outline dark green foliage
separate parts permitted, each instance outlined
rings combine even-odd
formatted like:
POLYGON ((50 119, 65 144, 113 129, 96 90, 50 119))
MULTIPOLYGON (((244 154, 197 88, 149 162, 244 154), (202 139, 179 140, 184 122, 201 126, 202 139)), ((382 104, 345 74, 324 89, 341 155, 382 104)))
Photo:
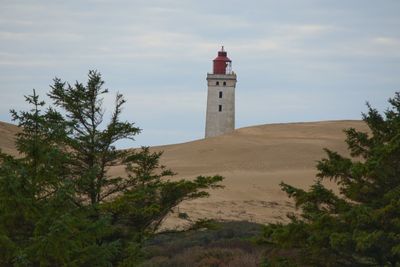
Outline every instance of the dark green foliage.
POLYGON ((38 97, 35 93, 25 99, 34 106, 30 112, 19 113, 12 111, 13 118, 19 121, 23 131, 17 135, 17 148, 23 157, 15 158, 4 154, 0 155, 0 255, 0 265, 30 266, 34 265, 53 266, 68 264, 72 266, 80 266, 94 262, 101 261, 104 265, 116 250, 116 243, 100 244, 96 241, 101 239, 108 227, 104 219, 94 222, 88 219, 89 207, 77 208, 74 185, 71 180, 72 174, 69 167, 70 159, 62 141, 66 132, 60 115, 50 108, 44 115, 40 110, 45 103, 38 101, 38 97))
MULTIPOLYGON (((389 100, 391 107, 382 115, 368 105, 369 110, 367 114, 363 114, 363 119, 371 130, 367 133, 357 131, 353 129, 346 130, 347 142, 352 158, 347 158, 335 152, 326 149, 328 157, 318 162, 317 167, 319 172, 317 182, 307 191, 282 183, 282 189, 295 200, 296 206, 302 210, 300 218, 290 214, 291 221, 288 225, 274 224, 266 226, 263 237, 263 241, 274 245, 275 249, 274 253, 287 250, 298 251, 293 257, 284 257, 289 262, 296 265, 302 264, 316 266, 400 266, 400 93, 396 93, 395 97, 389 100), (323 179, 329 179, 335 181, 338 185, 341 195, 335 195, 332 191, 325 188, 321 183, 323 179)), ((272 262, 279 257, 272 257, 272 262)))
POLYGON ((222 176, 199 177, 192 181, 183 180, 173 181, 167 179, 175 174, 159 164, 161 153, 157 152, 152 153, 148 148, 133 150, 117 150, 114 145, 116 141, 126 138, 131 139, 141 131, 131 123, 120 121, 119 117, 125 101, 119 93, 116 97, 116 105, 109 123, 103 123, 102 95, 108 92, 102 88, 103 82, 99 73, 90 70, 88 83, 84 85, 77 82, 73 87, 56 78, 49 96, 55 106, 44 109, 44 104, 35 93, 25 98, 33 107, 30 111, 22 112, 11 111, 14 120, 18 122, 22 130, 17 136, 16 143, 20 156, 16 158, 2 153, 0 155, 0 266, 135 266, 142 259, 141 246, 144 240, 156 232, 163 219, 180 203, 184 200, 208 196, 205 189, 218 188, 222 176), (126 166, 126 177, 111 177, 108 171, 110 167, 122 164, 126 166))
POLYGON ((104 82, 96 71, 90 71, 87 85, 76 82, 74 86, 67 84, 56 78, 49 95, 56 107, 60 108, 65 114, 64 122, 66 126, 67 135, 64 141, 71 150, 71 170, 77 174, 78 179, 75 185, 75 189, 82 197, 82 201, 86 202, 88 198, 93 205, 101 202, 111 195, 129 187, 129 181, 120 177, 109 177, 107 174, 107 169, 121 162, 128 154, 126 151, 116 150, 114 143, 119 140, 124 139, 132 139, 141 129, 134 127, 134 123, 122 122, 119 119, 125 101, 120 93, 116 95, 115 106, 110 122, 105 125, 104 129, 99 128, 103 122, 103 117, 104 111, 102 105, 102 95, 109 91, 102 88, 104 82))

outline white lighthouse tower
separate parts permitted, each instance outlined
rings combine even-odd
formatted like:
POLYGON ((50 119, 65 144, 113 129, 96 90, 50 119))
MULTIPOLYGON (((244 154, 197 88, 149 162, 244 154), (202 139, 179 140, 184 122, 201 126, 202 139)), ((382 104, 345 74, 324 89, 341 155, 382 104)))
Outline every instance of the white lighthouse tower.
POLYGON ((206 121, 205 138, 209 137, 216 136, 231 132, 235 129, 235 97, 236 75, 232 70, 232 61, 227 57, 227 53, 222 45, 221 51, 218 52, 218 56, 213 61, 213 73, 208 73, 207 76, 208 89, 207 104, 206 121))

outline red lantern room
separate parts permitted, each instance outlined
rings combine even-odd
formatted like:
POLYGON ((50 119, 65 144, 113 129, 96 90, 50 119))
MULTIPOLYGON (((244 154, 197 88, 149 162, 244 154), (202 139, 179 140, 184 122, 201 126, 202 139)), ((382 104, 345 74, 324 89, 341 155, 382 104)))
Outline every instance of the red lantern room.
POLYGON ((228 52, 224 51, 224 46, 222 46, 221 49, 222 50, 218 52, 218 56, 213 60, 213 74, 231 74, 231 60, 227 57, 227 53, 228 52))

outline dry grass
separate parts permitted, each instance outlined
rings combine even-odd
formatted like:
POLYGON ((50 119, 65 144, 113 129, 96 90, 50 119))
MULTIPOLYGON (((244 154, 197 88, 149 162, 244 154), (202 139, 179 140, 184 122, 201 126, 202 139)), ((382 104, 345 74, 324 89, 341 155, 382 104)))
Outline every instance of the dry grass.
POLYGON ((215 229, 166 234, 156 237, 147 244, 145 248, 148 254, 148 260, 140 267, 153 267, 157 266, 164 267, 170 267, 191 266, 195 267, 212 266, 230 267, 249 266, 259 266, 262 259, 264 248, 251 241, 251 239, 260 235, 261 227, 260 225, 244 222, 227 222, 223 223, 219 223, 215 229))

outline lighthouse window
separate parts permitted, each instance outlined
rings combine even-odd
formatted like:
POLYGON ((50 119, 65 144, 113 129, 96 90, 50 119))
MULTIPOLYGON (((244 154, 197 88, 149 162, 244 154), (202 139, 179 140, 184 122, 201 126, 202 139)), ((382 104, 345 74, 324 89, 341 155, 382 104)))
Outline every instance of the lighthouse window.
POLYGON ((219 112, 223 111, 222 110, 222 105, 219 105, 219 112))
POLYGON ((226 86, 226 82, 224 80, 223 85, 224 86, 226 86))
POLYGON ((223 92, 221 90, 219 93, 219 98, 222 98, 223 92))
POLYGON ((218 82, 217 80, 216 85, 219 85, 219 81, 218 82))

